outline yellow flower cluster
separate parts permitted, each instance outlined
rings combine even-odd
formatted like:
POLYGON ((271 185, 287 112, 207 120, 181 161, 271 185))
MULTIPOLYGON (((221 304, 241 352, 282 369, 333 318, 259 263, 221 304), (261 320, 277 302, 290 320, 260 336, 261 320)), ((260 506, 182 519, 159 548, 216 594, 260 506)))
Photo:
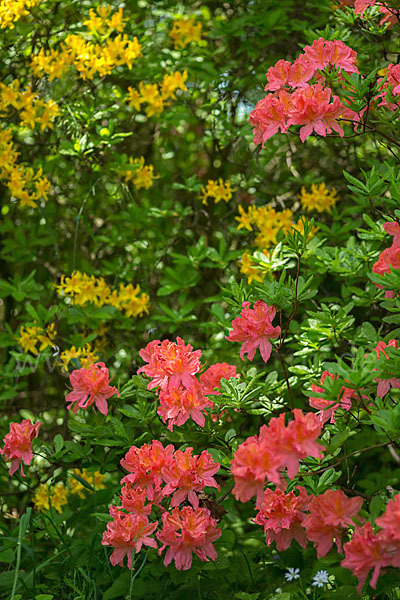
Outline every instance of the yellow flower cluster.
POLYGON ((254 225, 259 231, 255 239, 256 246, 262 249, 267 248, 277 243, 277 235, 280 230, 287 232, 292 226, 293 213, 289 208, 281 211, 277 211, 272 207, 267 205, 261 207, 249 206, 247 213, 242 206, 238 206, 240 216, 235 218, 239 223, 237 229, 244 228, 252 232, 254 225))
POLYGON ((201 42, 202 26, 201 22, 196 22, 195 17, 182 17, 173 21, 172 27, 169 33, 170 38, 173 40, 175 49, 184 48, 192 42, 201 42))
POLYGON ((119 171, 119 175, 123 177, 124 181, 128 184, 131 180, 138 190, 142 188, 148 189, 153 186, 153 181, 155 177, 153 170, 154 169, 153 165, 145 165, 145 160, 143 156, 135 159, 132 157, 129 158, 129 162, 125 169, 119 171))
POLYGON ((202 186, 201 191, 201 198, 203 204, 207 205, 207 198, 213 198, 216 204, 223 200, 227 203, 232 197, 232 193, 237 188, 232 189, 229 181, 223 181, 221 177, 217 180, 209 180, 206 187, 202 186))
POLYGON ((150 117, 154 115, 159 116, 165 109, 168 104, 168 100, 176 98, 175 92, 178 88, 184 91, 187 89, 185 83, 187 79, 187 70, 182 73, 178 71, 166 74, 161 82, 157 83, 139 83, 139 90, 128 86, 128 94, 126 99, 129 105, 139 112, 141 109, 141 104, 147 103, 145 110, 147 116, 150 117))
MULTIPOLYGON (((67 504, 68 496, 68 489, 61 481, 53 485, 47 484, 40 484, 33 497, 33 503, 37 511, 44 512, 52 508, 62 514, 62 507, 67 504)), ((85 469, 81 470, 77 468, 73 468, 71 473, 86 481, 96 490, 105 489, 104 481, 107 477, 99 471, 89 472, 85 469)), ((90 490, 83 485, 75 476, 68 476, 68 485, 71 494, 77 494, 79 498, 84 499, 86 495, 82 492, 90 493, 90 490)))
POLYGON ((30 83, 24 90, 20 90, 20 82, 17 78, 10 85, 0 84, 0 115, 3 117, 9 117, 8 108, 12 107, 18 111, 21 120, 20 125, 33 130, 37 124, 40 125, 41 132, 48 128, 53 128, 53 121, 59 114, 59 107, 52 99, 47 102, 38 97, 37 93, 32 91, 30 83))
MULTIPOLYGON (((106 479, 106 475, 99 472, 101 471, 89 472, 85 469, 81 470, 77 468, 72 469, 72 474, 76 475, 87 482, 96 490, 105 489, 104 480, 106 479)), ((71 492, 71 494, 77 494, 82 499, 86 498, 83 492, 90 493, 90 490, 83 485, 79 480, 74 477, 69 477, 68 481, 71 492)))
POLYGON ((62 365, 62 371, 68 372, 69 363, 70 363, 72 359, 79 359, 81 368, 87 368, 91 365, 97 362, 99 357, 92 349, 91 345, 89 343, 81 348, 77 348, 73 346, 68 350, 64 351, 60 354, 60 358, 62 365))
POLYGON ((71 298, 71 303, 75 305, 83 305, 88 302, 101 306, 108 305, 113 306, 125 312, 125 316, 129 317, 134 316, 141 316, 144 312, 148 313, 149 309, 149 296, 145 293, 140 294, 140 285, 135 287, 131 284, 120 284, 119 289, 111 290, 102 277, 96 278, 97 277, 76 271, 69 277, 62 275, 60 284, 55 286, 60 296, 66 296, 71 298))
POLYGON ((17 337, 18 342, 23 349, 25 353, 32 352, 32 354, 38 354, 48 347, 53 345, 53 341, 57 333, 55 329, 55 323, 51 323, 46 329, 36 325, 25 327, 27 326, 21 326, 19 333, 17 337))
POLYGON ((247 250, 242 254, 239 264, 241 273, 247 276, 248 282, 250 285, 254 281, 261 283, 265 277, 265 272, 255 266, 252 260, 251 253, 247 250))
POLYGON ((115 67, 125 65, 131 70, 134 62, 141 55, 141 46, 136 36, 131 41, 126 34, 120 33, 114 37, 109 37, 114 31, 122 32, 124 28, 122 8, 115 13, 111 13, 111 6, 98 6, 96 13, 92 8, 89 13, 89 19, 83 23, 94 36, 104 38, 101 42, 93 42, 78 34, 72 34, 67 36, 60 46, 60 50, 53 49, 47 50, 41 49, 39 53, 31 59, 31 67, 34 74, 39 78, 45 74, 49 76, 50 81, 56 78, 60 78, 66 69, 71 65, 75 67, 82 79, 93 79, 97 74, 101 77, 111 74, 115 67))
POLYGON ((40 0, 2 0, 0 3, 0 29, 10 28, 10 29, 14 28, 14 23, 20 19, 20 18, 29 14, 29 9, 39 4, 40 0))
POLYGON ((92 7, 89 11, 89 19, 83 22, 84 26, 93 34, 97 34, 101 36, 108 36, 115 31, 122 33, 125 27, 124 22, 128 19, 124 19, 122 7, 116 12, 112 13, 112 7, 109 5, 101 5, 97 7, 96 12, 92 7))
POLYGON ((33 502, 35 507, 39 512, 43 512, 52 508, 61 514, 63 505, 67 504, 67 489, 62 482, 59 482, 53 486, 49 484, 41 484, 33 496, 33 502))
POLYGON ((311 188, 311 192, 307 192, 306 188, 302 187, 301 193, 299 196, 302 208, 310 212, 315 210, 319 213, 326 211, 331 212, 332 207, 334 207, 338 198, 337 195, 337 190, 333 187, 330 191, 326 186, 324 182, 320 184, 312 184, 311 188))

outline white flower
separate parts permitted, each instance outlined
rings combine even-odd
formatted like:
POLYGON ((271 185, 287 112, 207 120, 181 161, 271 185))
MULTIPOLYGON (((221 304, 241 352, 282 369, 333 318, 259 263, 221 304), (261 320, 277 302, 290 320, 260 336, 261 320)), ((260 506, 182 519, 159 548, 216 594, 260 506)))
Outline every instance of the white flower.
POLYGON ((287 581, 292 581, 296 579, 299 579, 300 569, 298 568, 289 568, 287 573, 285 573, 285 577, 287 581))
POLYGON ((320 587, 324 587, 322 586, 329 581, 329 577, 328 572, 324 570, 320 570, 314 576, 312 585, 320 587))

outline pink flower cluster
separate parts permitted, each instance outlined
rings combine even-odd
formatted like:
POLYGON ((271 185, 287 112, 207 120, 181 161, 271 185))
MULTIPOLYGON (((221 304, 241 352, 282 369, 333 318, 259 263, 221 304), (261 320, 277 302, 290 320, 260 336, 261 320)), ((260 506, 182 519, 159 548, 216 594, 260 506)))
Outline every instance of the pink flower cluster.
POLYGON ((227 340, 235 342, 242 342, 240 353, 242 361, 247 353, 249 361, 252 361, 258 348, 265 363, 269 360, 272 349, 272 345, 269 340, 279 337, 281 330, 280 326, 273 327, 272 322, 276 313, 274 306, 269 306, 261 300, 257 300, 254 304, 254 309, 249 308, 251 302, 243 302, 242 307, 243 309, 239 317, 235 318, 232 322, 233 331, 226 337, 227 340))
MULTIPOLYGON (((376 0, 339 0, 340 4, 347 6, 353 6, 356 14, 360 14, 361 17, 363 17, 366 9, 372 6, 376 5, 376 0)), ((379 12, 384 15, 379 24, 382 25, 387 22, 389 27, 399 22, 399 20, 394 10, 390 8, 386 5, 380 2, 379 7, 379 12)))
POLYGON ((121 507, 111 506, 110 513, 114 520, 108 524, 103 536, 103 545, 109 545, 114 547, 110 563, 123 565, 124 556, 128 555, 128 568, 132 567, 131 558, 133 547, 139 553, 142 544, 157 548, 156 539, 148 537, 157 529, 158 521, 152 523, 148 520, 154 506, 162 511, 162 529, 155 534, 163 545, 159 550, 159 555, 168 546, 164 561, 167 566, 174 558, 177 569, 190 569, 193 551, 203 561, 216 558, 216 553, 212 544, 222 533, 217 528, 217 523, 208 509, 200 507, 198 493, 203 491, 205 487, 220 488, 213 477, 219 469, 220 465, 214 462, 210 454, 205 450, 199 455, 192 455, 193 448, 175 451, 172 445, 165 447, 156 439, 150 444, 146 444, 141 447, 132 446, 121 461, 121 465, 130 473, 121 479, 121 507), (169 498, 169 504, 172 509, 171 514, 161 505, 165 498, 169 498), (178 509, 186 499, 191 505, 178 509))
MULTIPOLYGON (((356 394, 356 390, 343 386, 339 393, 337 402, 319 397, 310 397, 309 402, 310 406, 320 410, 319 416, 323 424, 330 419, 330 423, 335 423, 335 411, 340 407, 348 411, 352 405, 352 399, 356 394)), ((334 375, 326 370, 325 370, 321 377, 321 385, 323 385, 326 378, 328 377, 334 380, 334 375)), ((325 391, 324 387, 317 386, 316 384, 312 384, 311 388, 313 392, 324 393, 325 391)))
POLYGON ((345 559, 340 564, 351 570, 359 581, 358 590, 360 594, 369 573, 373 569, 370 586, 375 589, 380 572, 382 568, 391 566, 396 568, 400 568, 400 493, 389 502, 383 515, 376 519, 376 523, 381 529, 376 535, 369 521, 361 527, 356 528, 351 540, 344 544, 345 559))
POLYGON ((344 119, 357 121, 359 117, 345 105, 337 95, 333 94, 331 89, 322 85, 326 79, 321 71, 336 69, 339 72, 357 73, 356 61, 357 53, 339 40, 331 41, 320 38, 310 46, 306 46, 303 53, 294 63, 281 59, 274 66, 269 68, 266 75, 268 82, 265 90, 271 93, 258 102, 248 119, 254 128, 254 143, 264 145, 266 140, 278 132, 287 133, 291 125, 301 125, 300 136, 302 143, 314 131, 323 137, 335 130, 341 137, 345 134, 339 121, 344 119), (314 77, 316 82, 309 83, 314 77))
POLYGON ((109 370, 102 361, 89 366, 88 368, 82 368, 73 371, 70 376, 70 382, 73 390, 67 394, 65 400, 70 403, 68 406, 69 411, 73 406, 73 412, 75 415, 80 408, 85 409, 95 403, 98 410, 104 415, 108 415, 108 407, 107 400, 116 394, 120 395, 116 387, 108 385, 110 381, 109 370))
POLYGON ((11 476, 16 472, 19 467, 21 468, 21 475, 25 476, 23 469, 22 463, 29 465, 33 457, 32 448, 32 440, 38 437, 39 431, 42 423, 38 422, 34 424, 28 419, 24 419, 21 423, 11 423, 9 433, 3 438, 4 446, 0 451, 3 456, 5 461, 11 460, 11 465, 9 471, 11 476))
POLYGON ((231 465, 231 471, 234 476, 235 485, 233 489, 236 499, 245 502, 249 501, 253 496, 257 496, 258 503, 262 500, 265 484, 268 480, 279 487, 284 487, 281 469, 287 468, 287 476, 291 479, 296 475, 299 469, 299 461, 309 456, 321 458, 324 447, 316 441, 321 432, 322 424, 318 416, 312 413, 303 414, 301 410, 293 409, 294 418, 286 427, 284 414, 270 420, 269 426, 263 424, 258 435, 249 437, 239 446, 234 455, 231 465))
POLYGON ((354 525, 353 519, 359 512, 363 502, 362 498, 357 497, 350 499, 340 490, 329 490, 318 496, 308 496, 305 487, 297 486, 298 496, 292 491, 286 494, 280 489, 273 490, 266 489, 261 500, 257 505, 258 512, 253 522, 263 526, 266 533, 266 542, 268 546, 274 541, 279 551, 287 550, 294 538, 304 549, 307 544, 307 540, 312 542, 316 548, 318 557, 325 556, 331 549, 335 540, 338 552, 342 552, 341 539, 350 526, 354 525))
POLYGON ((164 423, 168 422, 168 429, 173 430, 174 425, 181 426, 190 418, 202 428, 205 424, 205 415, 208 408, 214 408, 214 403, 206 396, 220 394, 215 388, 219 387, 222 378, 239 377, 235 366, 224 363, 217 363, 209 367, 198 379, 197 375, 201 369, 201 350, 193 351, 192 346, 178 337, 176 342, 154 340, 138 353, 148 363, 139 369, 138 373, 143 373, 152 379, 148 385, 148 389, 158 388, 157 393, 160 403, 157 411, 164 423))
MULTIPOLYGON (((400 388, 400 378, 396 377, 385 379, 375 378, 378 383, 377 391, 377 395, 382 398, 389 392, 390 388, 400 388)), ((391 339, 387 344, 383 341, 379 341, 374 349, 377 355, 377 357, 379 360, 382 354, 388 360, 388 356, 384 349, 390 347, 398 349, 398 343, 395 339, 391 339)))
MULTIPOLYGON (((391 222, 386 222, 383 227, 387 233, 393 237, 393 241, 392 245, 381 252, 377 260, 373 266, 372 271, 377 274, 383 276, 387 273, 390 273, 390 266, 394 269, 400 269, 400 224, 396 221, 391 222)), ((393 298, 396 294, 392 291, 385 291, 385 297, 389 298, 393 298)), ((376 284, 378 288, 382 288, 383 286, 376 284)))

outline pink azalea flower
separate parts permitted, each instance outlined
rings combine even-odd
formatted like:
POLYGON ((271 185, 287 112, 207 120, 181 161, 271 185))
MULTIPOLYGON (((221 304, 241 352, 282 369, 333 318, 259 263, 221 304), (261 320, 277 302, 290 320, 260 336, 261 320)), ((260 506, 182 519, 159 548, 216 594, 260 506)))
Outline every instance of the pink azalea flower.
MULTIPOLYGON (((395 388, 400 388, 400 378, 393 378, 385 379, 375 378, 378 383, 377 391, 377 395, 382 398, 387 394, 390 389, 390 387, 395 388)), ((389 358, 384 349, 388 347, 398 348, 398 343, 396 339, 392 339, 386 344, 385 342, 381 341, 378 342, 376 348, 373 349, 377 354, 377 358, 379 359, 382 353, 387 360, 389 358)))
MULTIPOLYGON (((400 269, 400 246, 398 246, 393 243, 392 247, 387 248, 381 252, 379 256, 377 261, 373 265, 372 271, 377 274, 383 276, 387 273, 390 273, 390 266, 394 269, 400 269)), ((385 296, 390 298, 394 297, 395 293, 391 291, 386 291, 385 296)), ((382 289, 382 285, 376 284, 378 288, 382 289)))
POLYGON ((201 370, 200 358, 202 353, 201 350, 194 351, 190 344, 185 345, 184 339, 177 337, 177 342, 163 341, 155 340, 151 342, 143 349, 139 353, 142 359, 148 363, 138 370, 138 374, 142 372, 153 380, 147 386, 149 390, 155 387, 159 386, 161 390, 178 387, 180 384, 188 389, 192 389, 195 384, 195 380, 194 375, 201 370))
POLYGON ((281 477, 278 471, 281 465, 282 461, 280 454, 276 451, 274 440, 271 435, 267 426, 263 425, 260 430, 259 436, 252 436, 246 439, 243 443, 239 445, 234 455, 231 465, 231 471, 234 477, 235 485, 232 491, 236 498, 242 502, 248 502, 255 494, 260 502, 261 501, 266 480, 274 483, 279 486, 281 483, 281 477))
POLYGON ((235 484, 233 491, 236 498, 245 503, 256 494, 258 503, 261 502, 266 480, 271 482, 280 487, 284 484, 279 470, 286 467, 288 476, 291 480, 299 471, 299 460, 309 456, 321 458, 324 447, 315 441, 320 434, 322 425, 317 415, 311 413, 303 414, 301 410, 293 409, 294 419, 285 427, 285 413, 276 418, 272 418, 268 426, 262 425, 258 436, 252 436, 240 444, 234 455, 231 465, 231 471, 234 476, 235 484))
POLYGON ((338 552, 342 552, 341 545, 341 538, 343 534, 348 528, 349 525, 353 525, 353 518, 357 515, 361 508, 363 501, 360 497, 349 498, 340 490, 327 490, 325 493, 315 497, 311 500, 309 508, 310 514, 304 519, 303 523, 308 539, 313 542, 317 550, 317 554, 318 558, 326 555, 332 547, 335 539, 338 552))
POLYGON ((316 69, 314 65, 304 57, 300 56, 291 66, 289 71, 288 80, 288 85, 294 89, 299 88, 306 87, 307 82, 313 77, 316 69))
MULTIPOLYGON (((389 235, 393 236, 393 242, 392 247, 400 247, 400 224, 396 221, 391 221, 383 224, 384 229, 389 235)), ((398 72, 399 90, 400 94, 400 65, 396 65, 396 67, 399 67, 398 72)))
POLYGON ((210 511, 204 508, 199 508, 195 510, 187 506, 180 509, 174 508, 171 513, 165 512, 162 517, 163 523, 163 529, 157 533, 157 537, 163 545, 159 550, 159 555, 168 546, 163 565, 168 566, 174 559, 177 570, 186 570, 190 569, 192 562, 193 552, 203 561, 208 561, 208 559, 216 560, 217 554, 212 543, 221 536, 221 530, 217 528, 217 521, 211 517, 210 511))
POLYGON ((358 70, 356 66, 357 54, 354 50, 347 46, 340 40, 328 41, 321 37, 313 42, 313 45, 304 47, 304 56, 307 61, 312 64, 315 70, 319 69, 323 70, 329 65, 333 65, 338 69, 342 69, 347 72, 352 73, 358 73, 358 70))
POLYGON ((265 91, 278 91, 288 84, 289 74, 291 66, 292 66, 290 62, 283 59, 280 59, 275 65, 270 67, 267 72, 266 75, 268 82, 267 86, 265 87, 265 91))
POLYGON ((221 393, 214 388, 220 389, 220 383, 221 379, 239 378, 241 376, 236 371, 236 366, 224 362, 222 363, 217 363, 212 365, 204 372, 200 376, 200 383, 203 389, 203 394, 208 395, 218 395, 221 393))
POLYGON ((383 529, 379 534, 381 539, 385 539, 388 543, 393 542, 399 546, 399 552, 400 550, 400 494, 397 494, 393 499, 389 501, 384 514, 376 519, 376 524, 383 529))
POLYGON ((360 594, 369 573, 373 568, 373 573, 370 582, 370 586, 375 589, 380 572, 382 568, 392 565, 398 567, 399 556, 394 554, 392 550, 379 535, 375 535, 370 522, 366 522, 363 526, 356 529, 351 540, 344 544, 344 548, 345 558, 340 562, 342 566, 352 571, 359 581, 357 589, 360 594))
POLYGON ((32 423, 29 419, 25 419, 20 423, 11 423, 9 433, 3 438, 4 446, 0 451, 6 461, 11 460, 11 465, 8 473, 12 476, 20 466, 22 476, 25 476, 22 463, 29 465, 33 457, 32 448, 32 440, 38 437, 39 430, 42 424, 41 422, 32 423))
POLYGON ((134 547, 137 553, 140 551, 143 545, 155 548, 157 548, 157 543, 155 539, 150 537, 157 527, 158 521, 151 524, 146 516, 138 514, 127 514, 121 511, 119 507, 110 506, 110 514, 114 520, 108 523, 106 531, 103 532, 102 545, 115 547, 110 557, 110 561, 113 566, 117 564, 123 566, 125 556, 127 556, 128 569, 132 569, 132 552, 134 547))
POLYGON ((337 119, 349 116, 349 110, 340 100, 338 96, 332 96, 332 92, 330 88, 324 88, 319 84, 313 84, 296 90, 292 97, 292 111, 291 109, 288 125, 302 125, 300 132, 300 138, 302 142, 314 131, 323 137, 335 130, 341 137, 345 134, 337 119))
MULTIPOLYGON (((312 397, 309 398, 309 403, 311 407, 318 409, 321 411, 319 415, 323 424, 330 419, 330 423, 335 423, 335 411, 340 407, 344 408, 346 411, 350 410, 352 403, 351 401, 356 392, 354 389, 343 386, 338 397, 338 402, 336 402, 322 398, 312 397)), ((322 385, 327 377, 334 379, 334 375, 325 370, 321 377, 321 383, 322 385)), ((321 393, 325 393, 325 388, 312 384, 311 388, 313 392, 321 393)))
POLYGON ((280 489, 272 490, 268 488, 265 491, 261 502, 258 506, 259 511, 255 517, 254 522, 263 526, 266 534, 266 542, 268 546, 274 541, 279 552, 286 550, 294 538, 304 549, 307 544, 306 534, 302 524, 305 517, 304 511, 308 509, 310 499, 304 487, 298 485, 297 489, 300 495, 296 496, 293 491, 286 494, 280 489))
POLYGON ((148 500, 153 503, 159 503, 162 498, 161 486, 164 480, 162 474, 162 470, 173 461, 174 452, 174 448, 171 444, 164 448, 161 442, 157 440, 153 440, 151 444, 145 444, 141 447, 132 446, 128 451, 124 458, 120 461, 122 467, 129 471, 129 475, 125 476, 121 481, 121 483, 127 482, 135 488, 146 489, 148 500))
POLYGON ((269 431, 274 441, 274 445, 275 451, 280 458, 281 467, 287 467, 287 476, 291 479, 296 475, 299 469, 299 460, 311 456, 317 458, 322 458, 323 446, 316 442, 316 438, 321 434, 322 425, 318 416, 310 412, 304 414, 300 409, 293 409, 294 418, 285 428, 285 415, 281 414, 278 418, 272 418, 269 424, 269 431))
POLYGON ((122 507, 131 513, 149 516, 151 512, 152 508, 152 504, 145 504, 147 497, 147 490, 137 487, 128 481, 127 480, 121 489, 121 503, 122 507))
POLYGON ((83 368, 73 371, 70 376, 70 380, 72 387, 72 391, 67 394, 65 400, 70 403, 67 410, 70 410, 72 406, 75 415, 79 408, 85 409, 95 403, 99 411, 104 415, 108 415, 108 407, 107 400, 115 394, 120 395, 116 387, 109 385, 110 378, 108 369, 102 361, 91 365, 89 368, 83 368))
POLYGON ((202 428, 205 424, 205 417, 206 409, 214 407, 214 403, 206 397, 200 385, 197 383, 190 389, 186 388, 181 385, 178 387, 170 387, 165 390, 161 390, 159 394, 160 404, 157 411, 164 423, 168 421, 168 429, 172 431, 174 425, 181 426, 190 418, 202 428))
POLYGON ((271 354, 272 346, 269 340, 276 338, 281 334, 281 327, 272 327, 272 321, 276 313, 274 306, 269 306, 261 300, 257 300, 254 304, 254 309, 249 308, 251 302, 245 302, 241 305, 243 309, 239 317, 235 318, 232 323, 233 330, 225 339, 235 342, 243 342, 240 353, 242 361, 246 353, 251 362, 258 347, 264 362, 267 362, 271 354))
POLYGON ((173 494, 171 501, 171 506, 177 506, 183 502, 186 497, 196 510, 199 505, 199 501, 196 492, 202 491, 206 486, 220 489, 213 476, 219 470, 220 465, 214 462, 210 454, 205 450, 199 455, 192 455, 193 448, 188 447, 184 452, 179 450, 175 452, 174 459, 167 466, 163 468, 162 473, 166 485, 163 491, 164 495, 173 494))
POLYGON ((253 126, 254 144, 262 143, 262 147, 264 147, 266 140, 280 131, 283 133, 288 133, 289 125, 291 94, 283 90, 281 90, 275 94, 270 94, 259 101, 254 109, 249 116, 249 123, 253 126))
POLYGON ((355 12, 355 14, 360 14, 362 18, 364 16, 363 15, 366 9, 371 6, 375 6, 376 0, 355 0, 354 6, 355 12))

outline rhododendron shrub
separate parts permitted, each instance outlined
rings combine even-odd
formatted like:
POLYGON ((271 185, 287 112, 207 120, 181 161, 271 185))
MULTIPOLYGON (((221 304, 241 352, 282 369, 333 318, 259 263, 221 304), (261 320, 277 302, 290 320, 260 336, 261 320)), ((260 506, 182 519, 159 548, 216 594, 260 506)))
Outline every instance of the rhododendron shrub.
POLYGON ((0 85, 0 183, 2 198, 0 229, 0 480, 1 498, 0 596, 12 600, 43 597, 88 600, 184 598, 251 600, 352 598, 394 600, 400 597, 399 495, 400 485, 400 258, 400 71, 399 62, 400 0, 335 0, 226 2, 161 0, 119 3, 9 0, 0 3, 2 77, 0 85))

